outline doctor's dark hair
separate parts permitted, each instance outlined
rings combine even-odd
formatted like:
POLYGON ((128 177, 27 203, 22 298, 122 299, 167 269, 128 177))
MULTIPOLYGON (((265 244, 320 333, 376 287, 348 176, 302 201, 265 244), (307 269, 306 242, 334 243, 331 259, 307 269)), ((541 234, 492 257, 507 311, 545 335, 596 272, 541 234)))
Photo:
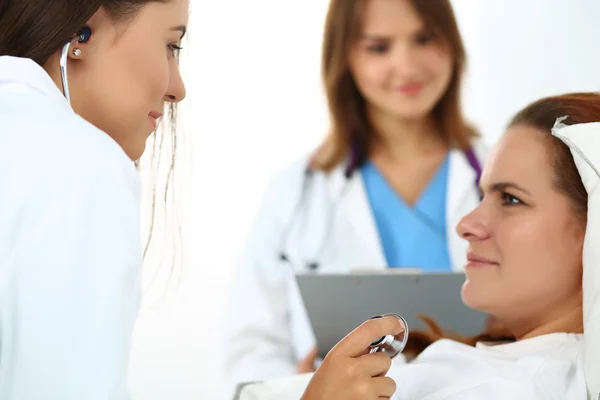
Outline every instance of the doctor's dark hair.
MULTIPOLYGON (((546 146, 552 164, 553 174, 553 185, 557 191, 567 197, 571 205, 574 216, 584 228, 587 221, 587 213, 588 195, 577 168, 569 147, 559 139, 551 135, 551 131, 558 118, 568 117, 561 122, 567 125, 596 122, 600 122, 600 93, 573 93, 563 95, 544 98, 527 106, 514 117, 508 127, 523 126, 534 128, 539 131, 539 135, 542 145, 546 146)), ((509 342, 517 339, 495 319, 491 316, 485 331, 479 335, 471 337, 467 337, 445 332, 431 319, 421 316, 429 327, 429 331, 415 331, 410 333, 405 351, 409 358, 413 358, 432 343, 443 338, 449 338, 473 346, 479 341, 494 342, 509 342)))
MULTIPOLYGON (((101 7, 117 22, 127 22, 135 17, 144 6, 150 3, 165 3, 170 0, 0 0, 0 56, 11 56, 31 59, 43 67, 53 54, 59 52, 66 42, 78 32, 101 7)), ((175 156, 178 138, 175 134, 175 122, 177 115, 177 107, 175 103, 167 103, 163 124, 153 137, 154 143, 149 144, 150 149, 149 162, 154 169, 168 162, 168 171, 164 182, 158 182, 158 173, 154 174, 154 187, 152 191, 151 218, 148 237, 144 252, 145 256, 152 239, 157 200, 164 201, 166 209, 173 199, 170 194, 175 167, 175 156), (157 187, 164 188, 164 196, 157 196, 157 187)), ((173 237, 180 235, 179 228, 173 237)), ((174 215, 165 210, 165 214, 174 215)))
MULTIPOLYGON (((329 171, 346 158, 352 150, 356 162, 359 166, 368 158, 372 143, 370 128, 365 110, 365 100, 357 88, 349 68, 349 61, 351 50, 361 35, 362 17, 367 0, 330 0, 325 26, 322 53, 322 78, 326 94, 330 116, 331 126, 329 134, 313 158, 312 164, 314 168, 329 171)), ((423 20, 429 32, 438 43, 448 48, 453 59, 454 71, 446 92, 432 110, 435 123, 449 146, 466 150, 471 147, 473 138, 477 136, 476 131, 466 122, 461 109, 461 87, 466 61, 466 53, 460 34, 450 0, 408 0, 423 20)))
POLYGON ((165 2, 169 0, 48 0, 44 1, 34 0, 0 0, 0 55, 6 55, 25 58, 29 58, 42 65, 55 53, 61 49, 68 39, 73 37, 87 22, 101 6, 116 20, 126 20, 134 17, 145 4, 152 2, 165 2))

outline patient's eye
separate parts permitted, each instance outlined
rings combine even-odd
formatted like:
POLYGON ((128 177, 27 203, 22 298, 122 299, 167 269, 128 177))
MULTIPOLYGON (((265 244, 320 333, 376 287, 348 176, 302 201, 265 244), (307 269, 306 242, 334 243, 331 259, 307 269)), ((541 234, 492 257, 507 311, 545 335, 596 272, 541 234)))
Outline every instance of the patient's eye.
POLYGON ((507 206, 511 206, 524 204, 520 199, 506 192, 501 192, 502 205, 507 206))

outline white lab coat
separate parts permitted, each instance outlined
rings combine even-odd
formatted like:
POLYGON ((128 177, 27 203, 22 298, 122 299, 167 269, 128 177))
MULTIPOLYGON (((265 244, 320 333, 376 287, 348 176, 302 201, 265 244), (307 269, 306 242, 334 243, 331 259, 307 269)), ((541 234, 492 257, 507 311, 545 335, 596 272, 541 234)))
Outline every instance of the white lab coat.
POLYGON ((139 180, 133 164, 118 144, 107 135, 75 114, 61 92, 43 69, 31 60, 2 56, 0 63, 0 399, 90 400, 127 399, 126 374, 131 334, 139 304, 141 256, 139 209, 139 180))
MULTIPOLYGON (((268 187, 235 276, 224 318, 223 343, 224 371, 228 387, 233 388, 237 383, 285 376, 295 373, 298 360, 302 359, 315 344, 315 339, 293 275, 294 271, 306 271, 307 262, 318 260, 321 272, 342 272, 354 269, 382 269, 387 266, 375 222, 360 174, 357 170, 348 181, 344 175, 343 165, 328 174, 316 172, 310 181, 302 207, 298 207, 306 161, 301 160, 279 175, 268 187), (279 260, 280 250, 286 251, 290 264, 279 260), (294 222, 285 243, 281 242, 293 217, 294 222)), ((462 217, 475 208, 479 201, 479 193, 475 186, 476 174, 462 151, 453 149, 450 154, 447 201, 446 205, 448 248, 454 269, 461 270, 466 262, 467 243, 455 233, 455 226, 462 217)), ((482 141, 475 141, 474 150, 481 165, 484 161, 487 151, 482 141)))
MULTIPOLYGON (((482 399, 499 400, 509 399, 514 400, 586 400, 586 385, 583 369, 583 334, 553 333, 513 343, 488 346, 479 343, 476 348, 449 340, 441 340, 431 345, 411 363, 404 364, 396 358, 388 374, 396 383, 396 391, 393 400, 478 400, 482 399)), ((312 374, 283 378, 244 387, 239 400, 285 400, 300 399, 312 375, 312 374)))

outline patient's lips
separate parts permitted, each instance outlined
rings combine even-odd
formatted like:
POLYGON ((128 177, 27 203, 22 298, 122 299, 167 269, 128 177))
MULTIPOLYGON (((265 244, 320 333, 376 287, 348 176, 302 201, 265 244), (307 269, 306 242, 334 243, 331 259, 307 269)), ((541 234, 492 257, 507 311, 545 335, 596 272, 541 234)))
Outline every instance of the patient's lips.
POLYGON ((498 263, 490 259, 484 257, 472 252, 468 252, 470 253, 467 253, 467 263, 465 267, 469 268, 473 268, 491 266, 498 265, 498 263))

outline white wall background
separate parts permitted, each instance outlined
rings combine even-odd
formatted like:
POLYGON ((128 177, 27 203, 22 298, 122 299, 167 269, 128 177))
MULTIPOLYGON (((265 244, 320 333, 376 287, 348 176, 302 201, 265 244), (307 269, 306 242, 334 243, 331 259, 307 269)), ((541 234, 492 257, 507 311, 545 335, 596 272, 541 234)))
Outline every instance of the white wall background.
MULTIPOLYGON (((182 70, 187 83, 188 98, 182 105, 182 128, 186 137, 187 168, 176 178, 180 191, 180 212, 183 224, 184 265, 170 276, 168 258, 158 269, 150 268, 145 273, 146 296, 135 332, 130 372, 130 385, 133 399, 161 400, 223 399, 218 362, 220 349, 227 344, 219 341, 219 328, 225 296, 236 259, 268 178, 277 170, 317 145, 327 127, 327 116, 321 91, 319 73, 321 33, 328 0, 285 1, 277 0, 192 0, 189 40, 183 53, 182 70), (148 285, 157 270, 154 285, 148 285)), ((593 0, 453 0, 470 59, 469 73, 465 94, 465 110, 491 143, 498 137, 510 115, 530 101, 545 95, 576 90, 596 90, 600 88, 600 52, 595 44, 600 35, 600 1, 593 0)))
POLYGON ((498 138, 509 118, 528 103, 541 97, 575 91, 589 91, 600 90, 600 52, 597 45, 600 29, 597 19, 600 15, 600 1, 594 0, 453 0, 470 57, 470 80, 466 99, 466 110, 491 143, 498 138))

